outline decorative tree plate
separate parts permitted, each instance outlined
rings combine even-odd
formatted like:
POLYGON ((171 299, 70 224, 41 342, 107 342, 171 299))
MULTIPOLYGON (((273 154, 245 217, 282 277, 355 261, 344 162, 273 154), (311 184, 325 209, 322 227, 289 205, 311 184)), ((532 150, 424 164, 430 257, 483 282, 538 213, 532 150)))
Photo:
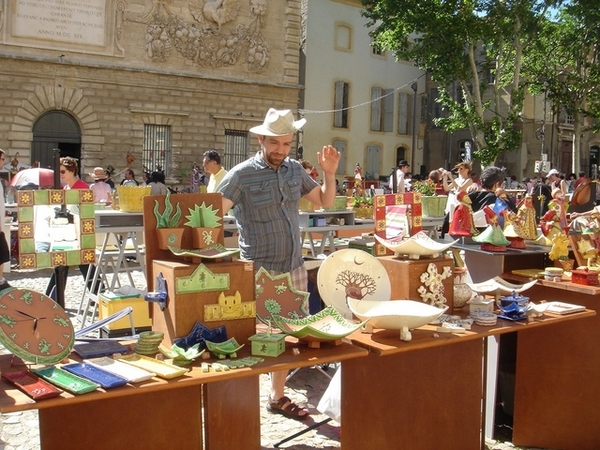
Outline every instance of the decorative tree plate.
POLYGON ((326 305, 333 306, 346 319, 352 319, 352 313, 346 301, 347 296, 357 299, 376 301, 389 301, 391 296, 391 284, 385 268, 377 259, 363 250, 355 249, 342 249, 331 254, 324 260, 319 269, 317 279, 320 295, 326 305))
POLYGON ((309 342, 323 342, 341 339, 346 336, 361 328, 369 319, 359 323, 353 323, 346 320, 333 306, 329 306, 318 313, 301 319, 289 319, 276 315, 271 316, 275 326, 285 333, 309 342))
POLYGON ((446 311, 448 307, 443 308, 438 308, 427 304, 409 300, 392 300, 387 302, 359 300, 348 298, 348 303, 352 312, 361 320, 365 320, 370 319, 368 326, 370 328, 380 328, 392 330, 401 330, 400 336, 401 340, 410 341, 412 336, 409 330, 422 326, 436 319, 446 311))

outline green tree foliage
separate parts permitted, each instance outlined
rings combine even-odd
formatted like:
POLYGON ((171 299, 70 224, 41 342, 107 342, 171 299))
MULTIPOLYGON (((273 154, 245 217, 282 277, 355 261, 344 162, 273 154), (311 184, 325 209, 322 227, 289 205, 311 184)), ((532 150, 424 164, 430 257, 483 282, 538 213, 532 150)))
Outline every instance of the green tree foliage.
POLYGON ((398 59, 411 61, 418 67, 431 73, 433 80, 440 84, 440 95, 438 101, 444 106, 445 116, 437 122, 448 131, 469 128, 474 144, 473 157, 485 165, 491 164, 502 153, 518 149, 521 142, 521 114, 525 91, 525 81, 523 77, 523 56, 537 36, 550 8, 558 6, 562 0, 468 0, 464 1, 430 0, 361 0, 365 8, 363 15, 368 18, 375 44, 383 50, 394 51, 398 59), (455 84, 459 86, 461 96, 452 91, 455 84))
POLYGON ((581 135, 583 131, 600 132, 599 124, 600 114, 600 64, 598 48, 600 44, 600 11, 596 0, 579 0, 565 5, 552 20, 544 23, 541 29, 533 51, 527 54, 531 74, 529 89, 532 93, 545 93, 555 113, 565 112, 573 118, 573 137, 572 170, 576 173, 580 171, 581 157, 581 135))

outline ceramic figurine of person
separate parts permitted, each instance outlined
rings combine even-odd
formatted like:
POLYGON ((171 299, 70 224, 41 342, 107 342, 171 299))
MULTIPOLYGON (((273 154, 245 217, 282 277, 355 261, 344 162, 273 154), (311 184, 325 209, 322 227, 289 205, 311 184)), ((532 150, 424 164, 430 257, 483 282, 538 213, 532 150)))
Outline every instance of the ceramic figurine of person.
POLYGON ((498 215, 493 210, 493 208, 488 205, 483 208, 488 226, 481 234, 473 237, 473 241, 477 242, 481 244, 481 249, 483 250, 495 252, 506 250, 506 246, 510 244, 510 243, 505 236, 498 222, 498 215))
POLYGON ((514 222, 515 230, 519 236, 525 239, 537 239, 537 226, 535 216, 535 210, 533 206, 533 197, 529 194, 527 194, 519 206, 516 215, 514 222))
POLYGON ((473 213, 471 206, 471 200, 467 193, 463 191, 457 193, 457 198, 460 202, 457 207, 456 205, 448 233, 449 234, 454 237, 470 237, 479 234, 474 224, 473 213))
POLYGON ((558 216, 558 220, 560 227, 564 230, 566 230, 568 226, 566 215, 566 208, 568 204, 568 201, 560 188, 554 188, 552 191, 552 195, 553 199, 549 204, 550 208, 556 209, 558 216))

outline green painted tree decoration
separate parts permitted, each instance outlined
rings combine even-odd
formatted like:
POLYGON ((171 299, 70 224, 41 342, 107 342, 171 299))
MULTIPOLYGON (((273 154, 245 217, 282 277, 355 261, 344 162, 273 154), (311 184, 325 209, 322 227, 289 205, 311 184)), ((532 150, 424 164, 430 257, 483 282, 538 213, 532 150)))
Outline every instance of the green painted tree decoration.
POLYGON ((178 203, 174 214, 172 214, 173 210, 173 206, 170 200, 170 191, 167 191, 165 199, 165 209, 163 213, 159 213, 159 204, 158 200, 155 200, 154 213, 156 218, 157 224, 157 228, 177 228, 179 224, 182 212, 178 203))
POLYGON ((217 228, 221 226, 220 221, 221 219, 218 215, 218 209, 213 209, 213 205, 206 205, 203 201, 202 205, 195 205, 193 209, 188 207, 190 214, 191 215, 185 216, 188 220, 184 225, 196 228, 217 228))

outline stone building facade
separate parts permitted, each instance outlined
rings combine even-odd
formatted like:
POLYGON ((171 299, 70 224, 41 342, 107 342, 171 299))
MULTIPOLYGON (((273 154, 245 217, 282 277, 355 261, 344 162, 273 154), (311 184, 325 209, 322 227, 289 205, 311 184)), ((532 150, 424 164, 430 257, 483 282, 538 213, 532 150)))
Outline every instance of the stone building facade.
POLYGON ((140 181, 142 171, 164 170, 169 184, 187 188, 194 163, 201 163, 203 151, 213 148, 221 152, 227 168, 252 154, 259 148, 247 129, 260 123, 269 107, 296 109, 300 87, 298 83, 299 65, 300 1, 270 2, 260 0, 0 0, 0 145, 7 153, 5 173, 27 165, 50 166, 54 148, 60 148, 61 154, 80 158, 82 178, 91 181, 86 175, 96 166, 114 166, 116 182, 127 167, 132 167, 140 181))

